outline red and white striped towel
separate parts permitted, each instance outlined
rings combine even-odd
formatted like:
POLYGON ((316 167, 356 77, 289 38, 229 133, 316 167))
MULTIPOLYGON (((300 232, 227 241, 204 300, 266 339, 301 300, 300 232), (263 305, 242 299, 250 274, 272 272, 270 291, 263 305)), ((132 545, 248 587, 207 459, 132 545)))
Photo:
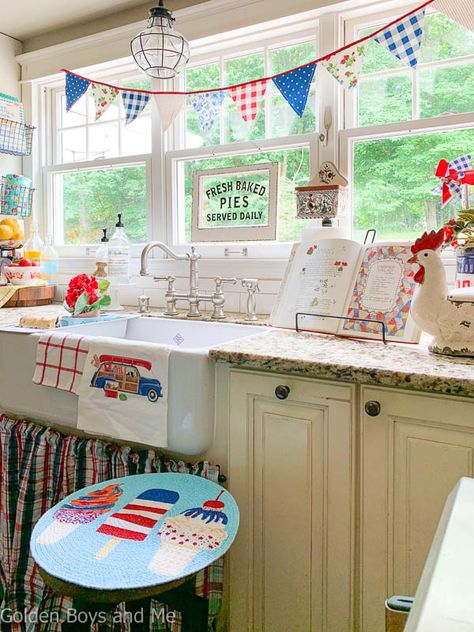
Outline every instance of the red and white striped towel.
POLYGON ((33 381, 36 384, 48 386, 77 394, 77 390, 81 380, 89 348, 89 339, 78 335, 55 333, 41 335, 37 345, 36 366, 33 381))

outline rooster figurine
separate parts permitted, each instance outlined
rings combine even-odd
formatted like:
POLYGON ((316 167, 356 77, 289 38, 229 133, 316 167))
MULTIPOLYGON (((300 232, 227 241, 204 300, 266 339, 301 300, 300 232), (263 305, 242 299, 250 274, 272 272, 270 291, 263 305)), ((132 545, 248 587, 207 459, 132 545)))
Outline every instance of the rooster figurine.
POLYGON ((444 241, 444 229, 437 232, 424 233, 411 248, 412 256, 407 262, 412 264, 416 263, 420 266, 413 279, 421 286, 415 296, 411 309, 411 313, 416 324, 424 331, 433 336, 433 342, 430 348, 431 352, 447 355, 474 357, 474 303, 455 302, 448 299, 448 289, 445 269, 439 253, 444 241))

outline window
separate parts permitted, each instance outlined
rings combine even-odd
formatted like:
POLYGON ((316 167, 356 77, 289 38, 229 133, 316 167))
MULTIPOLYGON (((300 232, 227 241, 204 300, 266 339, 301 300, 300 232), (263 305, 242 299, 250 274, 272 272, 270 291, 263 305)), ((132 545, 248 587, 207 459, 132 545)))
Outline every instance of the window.
MULTIPOLYGON (((474 35, 442 13, 427 14, 423 41, 417 70, 410 69, 377 43, 371 42, 367 50, 358 93, 354 93, 346 113, 347 131, 342 133, 341 146, 344 164, 353 179, 352 202, 353 235, 360 240, 368 228, 377 228, 377 239, 414 239, 427 229, 437 228, 461 208, 460 200, 442 208, 441 197, 432 194, 437 182, 434 173, 440 158, 450 159, 473 151, 474 143, 474 127, 471 120, 474 107, 474 35)), ((348 40, 367 35, 397 16, 384 15, 378 22, 368 25, 353 23, 348 40)))
MULTIPOLYGON (((64 89, 52 90, 54 122, 52 156, 48 174, 54 218, 55 241, 60 245, 96 244, 102 234, 101 229, 106 227, 112 229, 116 222, 117 213, 122 213, 127 226, 127 233, 133 242, 142 243, 147 240, 147 185, 151 148, 151 106, 150 102, 140 116, 129 125, 125 125, 125 114, 119 96, 109 107, 99 120, 95 121, 94 99, 88 94, 77 101, 70 112, 66 112, 64 89)), ((131 77, 125 79, 109 76, 103 80, 126 87, 141 89, 151 89, 151 84, 147 79, 131 77)))
MULTIPOLYGON (((474 151, 474 34, 429 7, 417 71, 409 68, 375 42, 369 43, 358 89, 344 92, 322 66, 318 66, 303 117, 298 117, 270 80, 253 126, 249 128, 228 94, 213 129, 204 134, 189 98, 182 112, 165 136, 158 132, 158 115, 151 100, 145 111, 131 124, 126 127, 120 97, 97 122, 92 97, 81 98, 70 112, 65 114, 63 86, 46 84, 51 100, 44 120, 51 120, 51 143, 46 137, 44 199, 50 227, 58 243, 70 253, 84 253, 84 245, 98 242, 101 227, 114 225, 117 212, 123 212, 131 239, 138 244, 151 239, 162 239, 179 252, 188 251, 191 240, 192 180, 194 171, 279 162, 278 230, 276 242, 243 243, 250 259, 287 257, 290 242, 298 239, 307 222, 296 218, 294 188, 310 181, 321 160, 332 160, 351 181, 351 206, 347 219, 355 238, 360 239, 368 228, 377 228, 379 239, 412 239, 424 230, 436 227, 460 208, 454 202, 442 209, 441 200, 431 192, 438 185, 434 174, 438 161, 474 151), (325 130, 319 117, 328 110, 333 116, 327 143, 319 141, 318 133, 325 130)), ((377 3, 378 13, 360 8, 335 14, 313 11, 196 41, 190 65, 169 88, 191 91, 226 86, 283 72, 317 58, 319 38, 325 51, 339 49, 342 33, 347 44, 394 20, 414 5, 403 0, 393 10, 393 3, 377 3)), ((131 64, 121 67, 108 64, 87 76, 123 86, 150 89, 154 86, 131 64)), ((199 243, 199 250, 206 256, 221 258, 229 244, 199 243)))
MULTIPOLYGON (((227 97, 221 110, 219 119, 208 133, 203 133, 191 104, 187 105, 182 131, 182 149, 169 153, 167 157, 174 182, 174 196, 169 200, 175 207, 173 218, 175 223, 174 240, 177 245, 191 242, 191 221, 193 172, 200 170, 273 162, 279 162, 278 242, 289 242, 299 239, 303 222, 296 218, 294 188, 309 181, 315 159, 315 132, 317 124, 316 103, 316 88, 312 85, 304 114, 301 118, 296 115, 270 80, 252 128, 248 127, 231 98, 227 97)), ((211 61, 189 67, 185 74, 185 90, 203 89, 235 84, 279 73, 310 61, 318 57, 314 34, 310 39, 295 41, 272 43, 250 52, 236 56, 223 54, 211 61)))

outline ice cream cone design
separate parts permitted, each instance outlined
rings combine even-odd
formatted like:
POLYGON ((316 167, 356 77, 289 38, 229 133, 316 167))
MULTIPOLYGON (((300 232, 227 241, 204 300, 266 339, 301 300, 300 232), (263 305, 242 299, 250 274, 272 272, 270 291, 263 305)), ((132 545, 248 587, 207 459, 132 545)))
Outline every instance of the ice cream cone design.
POLYGON ((54 514, 54 521, 41 533, 37 539, 37 543, 42 544, 55 544, 64 538, 81 525, 87 524, 93 521, 105 513, 111 510, 124 491, 119 484, 111 484, 101 489, 71 500, 60 507, 54 514))
POLYGON ((96 555, 96 559, 103 559, 118 545, 121 540, 131 540, 139 542, 144 540, 156 524, 179 499, 179 494, 175 491, 163 489, 149 489, 142 493, 134 500, 115 513, 111 514, 97 530, 98 533, 113 536, 96 555))
POLYGON ((177 516, 165 519, 158 532, 161 539, 161 544, 148 566, 149 570, 160 575, 177 577, 183 574, 187 567, 199 553, 205 550, 211 550, 219 548, 228 535, 224 527, 229 520, 223 511, 224 503, 218 499, 225 492, 222 490, 215 500, 206 501, 202 507, 188 509, 177 516))

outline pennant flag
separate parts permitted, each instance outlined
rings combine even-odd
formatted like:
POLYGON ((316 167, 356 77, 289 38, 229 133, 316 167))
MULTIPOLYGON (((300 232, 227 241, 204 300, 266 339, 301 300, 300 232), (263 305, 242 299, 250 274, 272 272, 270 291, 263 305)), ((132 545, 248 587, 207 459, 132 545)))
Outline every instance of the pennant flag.
POLYGON ((322 63, 326 69, 344 88, 351 89, 357 86, 364 59, 368 44, 367 42, 363 42, 347 49, 323 61, 322 63))
POLYGON ((274 83, 282 95, 298 116, 302 117, 307 101, 310 88, 315 72, 316 64, 312 64, 307 66, 303 67, 273 78, 274 83))
POLYGON ((131 91, 122 91, 122 101, 126 115, 126 125, 134 121, 146 106, 150 99, 150 94, 131 91))
POLYGON ((232 99, 233 99, 240 111, 244 121, 251 125, 254 121, 258 112, 259 105, 265 94, 267 85, 267 79, 261 79, 263 80, 256 81, 240 86, 233 87, 230 91, 232 99))
POLYGON ((474 171, 471 164, 471 155, 462 155, 449 162, 443 159, 439 163, 435 175, 441 180, 442 184, 433 190, 433 194, 442 194, 443 207, 454 197, 458 196, 462 198, 462 188, 464 184, 474 185, 474 171))
POLYGON ((225 91, 216 91, 191 95, 191 104, 197 115, 201 127, 204 132, 209 131, 214 125, 219 116, 222 105, 225 98, 225 91))
POLYGON ((409 16, 389 27, 382 33, 374 37, 375 41, 383 46, 396 57, 407 64, 412 67, 416 67, 418 60, 418 55, 422 39, 426 9, 424 8, 419 11, 409 16))
POLYGON ((185 94, 155 94, 154 96, 156 105, 160 116, 161 129, 164 133, 169 128, 176 118, 183 106, 185 98, 185 94))
POLYGON ((66 72, 66 85, 65 89, 66 97, 66 111, 70 111, 73 106, 83 95, 87 90, 91 82, 85 79, 76 76, 66 72))
POLYGON ((94 100, 95 104, 95 121, 99 120, 100 118, 116 98, 118 93, 116 89, 111 87, 99 84, 92 83, 91 87, 94 100))
POLYGON ((432 6, 439 11, 446 14, 446 15, 460 24, 470 31, 474 32, 474 3, 470 0, 435 0, 432 6))

